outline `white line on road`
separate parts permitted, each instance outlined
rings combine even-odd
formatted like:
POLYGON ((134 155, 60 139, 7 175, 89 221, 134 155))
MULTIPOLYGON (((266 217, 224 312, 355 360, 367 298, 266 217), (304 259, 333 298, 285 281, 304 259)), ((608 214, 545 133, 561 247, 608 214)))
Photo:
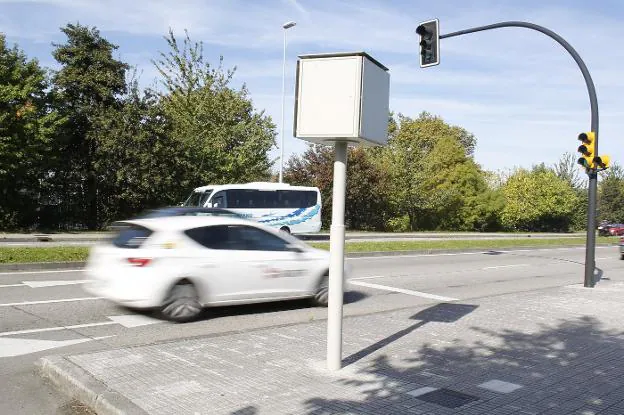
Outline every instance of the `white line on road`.
MULTIPOLYGON (((532 252, 566 250, 584 250, 586 247, 561 247, 559 248, 549 248, 527 249, 515 249, 511 250, 501 249, 494 249, 475 252, 440 253, 428 254, 383 255, 377 255, 357 257, 351 257, 347 259, 350 261, 356 260, 377 259, 387 259, 406 258, 429 257, 454 256, 473 255, 480 255, 487 254, 491 252, 499 252, 509 254, 520 252, 532 252)), ((615 246, 596 246, 596 249, 613 249, 615 246)))
POLYGON ((24 281, 18 284, 12 284, 0 285, 0 288, 17 287, 44 288, 47 287, 61 286, 83 284, 91 281, 89 280, 57 280, 55 281, 24 281))
POLYGON ((33 305, 42 304, 55 303, 68 302, 79 301, 98 300, 104 297, 82 297, 80 298, 58 299, 54 300, 32 301, 21 302, 15 303, 10 303, 0 304, 0 307, 18 306, 25 305, 33 305))
POLYGON ((0 336, 7 336, 25 334, 45 332, 52 331, 56 331, 68 329, 85 328, 90 327, 94 327, 106 325, 119 324, 114 321, 109 321, 107 322, 103 322, 83 324, 67 326, 49 327, 48 328, 32 329, 23 330, 6 332, 1 332, 0 336))
POLYGON ((517 267, 528 266, 531 264, 513 264, 509 265, 504 265, 494 266, 484 267, 483 270, 492 269, 508 268, 517 267))
POLYGON ((36 271, 24 271, 4 272, 0 272, 0 276, 7 275, 13 275, 34 274, 39 274, 60 273, 79 272, 83 272, 86 270, 82 269, 75 269, 67 270, 69 269, 64 269, 62 270, 58 270, 36 271))
POLYGON ((351 281, 350 279, 349 283, 356 285, 372 288, 401 293, 420 297, 433 299, 441 301, 457 301, 458 299, 447 297, 416 291, 399 288, 382 285, 369 283, 358 281, 351 281))
POLYGON ((351 278, 350 281, 352 280, 356 280, 373 279, 380 278, 384 278, 387 276, 378 275, 376 276, 358 277, 351 278))
POLYGON ((54 281, 22 281, 23 284, 32 288, 38 288, 47 287, 60 286, 71 285, 82 284, 90 282, 90 280, 56 280, 54 281))

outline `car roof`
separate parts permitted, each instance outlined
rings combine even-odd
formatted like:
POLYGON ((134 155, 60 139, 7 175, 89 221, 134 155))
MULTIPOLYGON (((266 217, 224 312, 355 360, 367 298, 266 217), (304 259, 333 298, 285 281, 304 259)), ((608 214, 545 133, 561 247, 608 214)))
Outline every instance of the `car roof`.
POLYGON ((233 211, 222 208, 210 207, 202 207, 180 206, 168 206, 170 207, 165 207, 147 210, 133 219, 148 218, 164 216, 174 216, 179 214, 192 213, 221 213, 226 214, 239 215, 233 211))
POLYGON ((195 192, 203 192, 210 189, 215 190, 219 190, 225 188, 247 189, 270 190, 319 190, 315 187, 309 186, 293 186, 287 183, 263 182, 250 182, 252 183, 229 184, 213 185, 209 185, 198 187, 193 190, 195 192))
POLYGON ((271 230, 273 229, 261 224, 244 219, 225 216, 167 216, 162 217, 135 219, 120 221, 117 223, 122 223, 133 224, 146 227, 153 230, 184 230, 202 226, 223 225, 249 225, 271 230))

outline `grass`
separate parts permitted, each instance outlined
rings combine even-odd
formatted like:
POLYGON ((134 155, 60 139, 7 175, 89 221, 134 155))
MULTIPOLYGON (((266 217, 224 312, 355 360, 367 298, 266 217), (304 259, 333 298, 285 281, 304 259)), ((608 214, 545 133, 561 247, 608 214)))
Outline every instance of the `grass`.
MULTIPOLYGON (((405 251, 468 249, 499 249, 517 247, 540 247, 573 246, 585 245, 585 238, 565 237, 567 238, 557 238, 485 240, 410 240, 406 241, 352 242, 345 245, 346 252, 405 251)), ((60 246, 58 247, 0 247, 0 264, 24 263, 86 261, 90 247, 60 246)), ((615 245, 620 237, 599 237, 596 243, 600 245, 615 245)), ((314 242, 309 245, 322 249, 329 249, 329 242, 314 242)))
MULTIPOLYGON (((490 240, 423 240, 364 242, 350 242, 345 245, 345 252, 411 251, 445 249, 443 250, 456 249, 498 249, 516 247, 539 247, 570 246, 585 245, 585 237, 567 237, 565 238, 506 239, 490 240)), ((607 245, 616 244, 620 238, 617 237, 598 237, 596 243, 602 245, 607 245)), ((309 244, 320 249, 329 249, 329 242, 314 242, 309 244)))
POLYGON ((76 261, 85 261, 88 255, 89 247, 63 246, 58 247, 0 247, 0 264, 17 263, 59 262, 76 261))

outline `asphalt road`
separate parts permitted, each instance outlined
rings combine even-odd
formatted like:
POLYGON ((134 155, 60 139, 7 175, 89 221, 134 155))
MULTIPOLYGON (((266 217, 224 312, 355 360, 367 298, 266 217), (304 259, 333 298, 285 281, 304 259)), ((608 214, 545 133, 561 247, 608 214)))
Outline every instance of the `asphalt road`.
MULTIPOLYGON (((211 309, 197 322, 181 325, 162 321, 154 315, 136 313, 88 295, 80 288, 85 278, 83 271, 56 271, 0 273, 0 381, 4 386, 0 394, 0 413, 57 414, 83 413, 80 408, 75 407, 36 375, 33 364, 39 357, 52 354, 70 354, 229 332, 297 323, 326 318, 326 309, 309 307, 305 301, 211 309)), ((501 253, 469 253, 352 258, 348 260, 353 268, 346 297, 345 315, 362 315, 389 310, 429 305, 458 300, 464 301, 504 294, 564 286, 582 287, 584 250, 579 248, 520 250, 501 253)), ((597 266, 604 271, 604 278, 624 281, 624 261, 620 261, 617 247, 597 247, 597 266)))

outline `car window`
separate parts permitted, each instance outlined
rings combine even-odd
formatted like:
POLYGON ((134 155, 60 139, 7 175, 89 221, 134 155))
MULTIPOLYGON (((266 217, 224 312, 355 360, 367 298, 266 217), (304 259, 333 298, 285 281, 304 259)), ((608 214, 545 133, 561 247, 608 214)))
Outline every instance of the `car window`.
POLYGON ((208 226, 206 227, 200 227, 187 230, 184 233, 196 242, 207 248, 214 249, 232 249, 229 245, 228 230, 228 226, 208 226))
POLYGON ((127 248, 134 249, 139 248, 142 244, 153 232, 150 230, 144 227, 136 225, 123 226, 123 224, 117 235, 113 238, 112 243, 116 246, 120 248, 127 248))
POLYGON ((267 251, 285 251, 289 250, 289 243, 283 239, 257 228, 240 225, 218 225, 214 226, 201 227, 187 230, 184 233, 189 237, 206 248, 222 250, 244 250, 267 251))
POLYGON ((237 225, 237 226, 229 226, 229 236, 232 246, 236 246, 232 249, 267 251, 289 251, 288 242, 272 234, 260 229, 254 227, 237 225))

